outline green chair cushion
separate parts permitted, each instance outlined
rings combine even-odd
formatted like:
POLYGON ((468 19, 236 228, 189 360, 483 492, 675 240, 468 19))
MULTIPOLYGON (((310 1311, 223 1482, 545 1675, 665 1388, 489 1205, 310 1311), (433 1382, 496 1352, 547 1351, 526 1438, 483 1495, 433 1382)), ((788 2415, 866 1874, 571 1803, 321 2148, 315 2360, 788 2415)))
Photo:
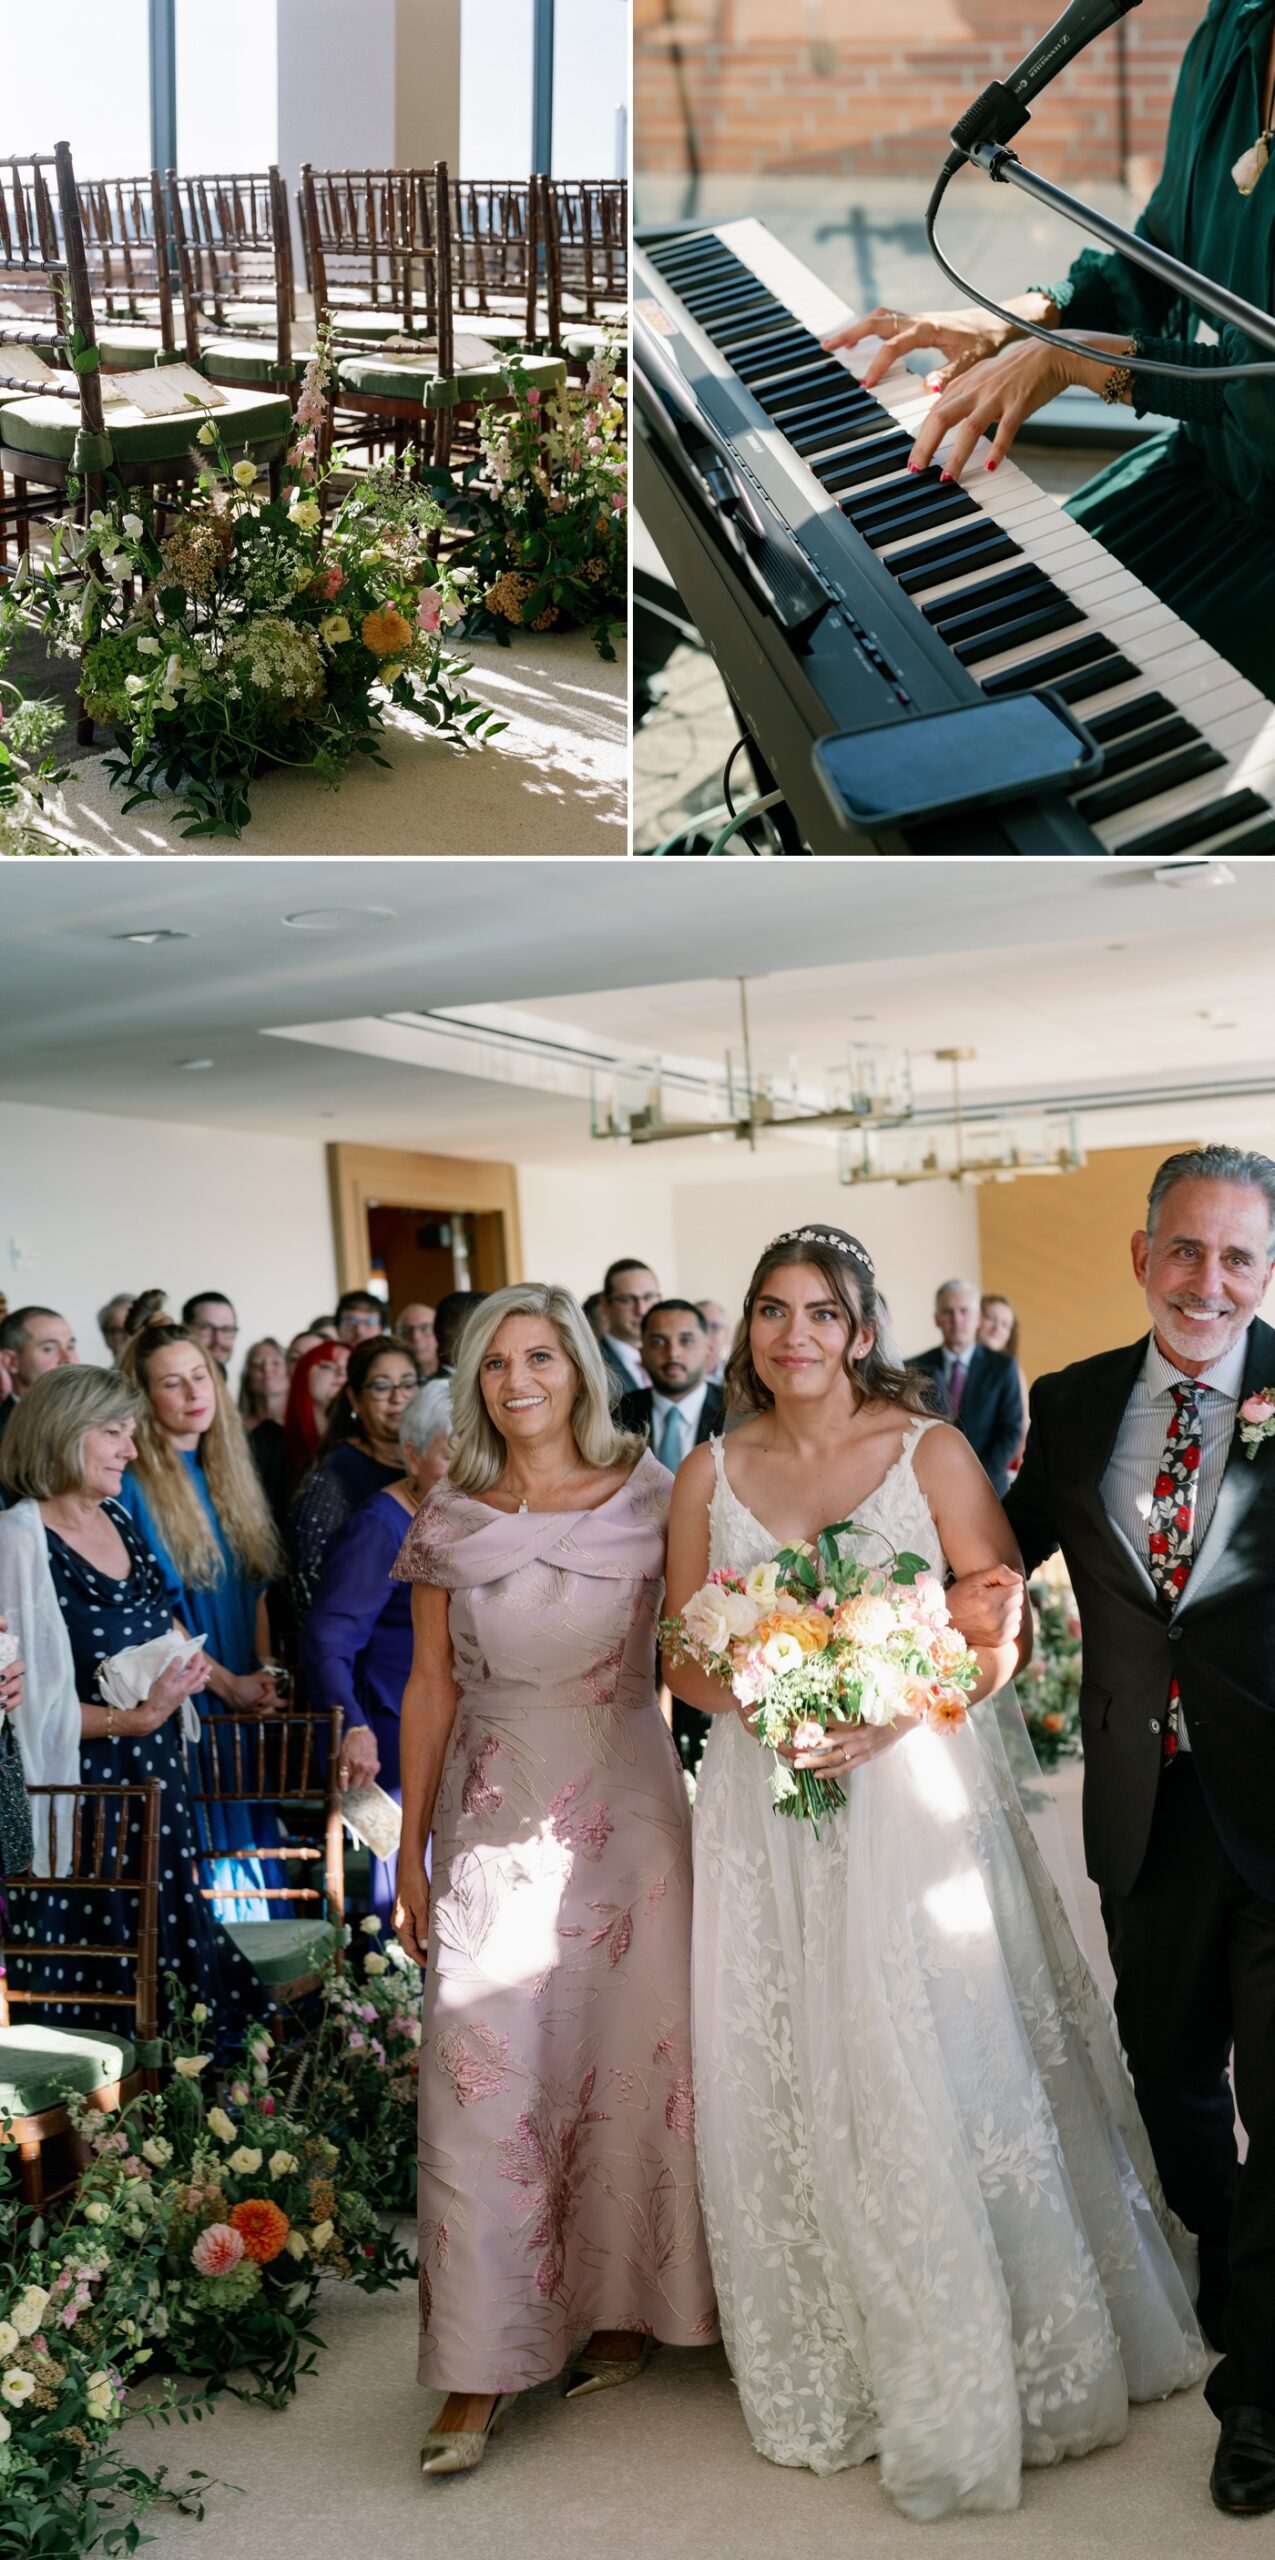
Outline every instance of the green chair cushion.
MULTIPOLYGON (((201 417, 193 406, 173 418, 151 419, 124 406, 106 409, 105 451, 98 451, 98 439, 81 436, 78 410, 73 403, 36 395, 5 407, 3 443, 12 452, 53 459, 88 470, 108 470, 115 464, 177 460, 189 449, 201 417)), ((232 392, 222 405, 211 411, 229 451, 235 452, 270 441, 287 440, 293 420, 289 398, 245 389, 232 392)))
POLYGON ((265 1985, 283 1988, 317 1969, 332 1951, 337 1936, 333 1925, 323 1920, 275 1920, 223 1924, 228 1935, 265 1985))
MULTIPOLYGON (((475 331, 493 343, 518 347, 523 345, 526 335, 525 315, 507 316, 496 313, 464 311, 457 308, 453 315, 454 332, 475 331)), ((547 330, 547 315, 541 314, 541 318, 547 330)))
MULTIPOLYGON (((98 330, 97 341, 103 367, 114 370, 147 369, 157 364, 170 365, 184 360, 181 348, 163 349, 160 329, 107 318, 98 330)), ((56 361, 52 334, 46 329, 27 340, 51 363, 56 361)))
POLYGON ((121 2035, 73 2033, 46 2024, 0 2028, 0 2111, 19 2116, 35 2115, 61 2105, 65 2083, 87 2095, 124 2078, 136 2067, 135 2045, 121 2035))
POLYGON ((221 325, 239 329, 261 329, 273 338, 277 325, 277 308, 274 301, 244 301, 225 305, 221 325))
MULTIPOLYGON (((273 337, 269 343, 238 337, 217 338, 206 342, 201 349, 200 367, 211 379, 239 384, 274 385, 283 377, 278 360, 276 342, 273 337)), ((287 372, 287 379, 300 381, 311 351, 306 348, 293 353, 287 372)))
MULTIPOLYGON (((417 401, 426 408, 451 408, 470 401, 503 396, 509 388, 499 367, 480 367, 441 380, 431 372, 431 359, 399 355, 394 357, 344 356, 338 363, 338 386, 356 394, 417 401)), ((545 390, 560 386, 566 381, 566 364, 560 359, 523 355, 522 362, 529 385, 545 390)))
POLYGON ((385 307, 366 306, 332 310, 331 315, 334 335, 359 337, 377 340, 419 335, 423 340, 426 333, 423 325, 418 329, 406 329, 401 315, 385 307))

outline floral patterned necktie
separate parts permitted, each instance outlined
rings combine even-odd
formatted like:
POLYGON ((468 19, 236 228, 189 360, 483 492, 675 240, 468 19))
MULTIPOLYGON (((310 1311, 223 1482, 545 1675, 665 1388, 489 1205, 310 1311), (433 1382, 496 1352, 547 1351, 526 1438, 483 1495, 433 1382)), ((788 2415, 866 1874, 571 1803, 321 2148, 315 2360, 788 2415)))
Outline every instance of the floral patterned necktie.
MULTIPOLYGON (((1174 1409, 1154 1486, 1149 1518, 1149 1571, 1167 1615, 1177 1606, 1188 1582, 1193 1561, 1200 1446, 1199 1395, 1210 1392, 1193 1382, 1180 1382, 1171 1389, 1174 1409)), ((1176 1678, 1171 1681, 1162 1739, 1162 1762, 1169 1763, 1178 1754, 1180 1725, 1180 1692, 1176 1678)))

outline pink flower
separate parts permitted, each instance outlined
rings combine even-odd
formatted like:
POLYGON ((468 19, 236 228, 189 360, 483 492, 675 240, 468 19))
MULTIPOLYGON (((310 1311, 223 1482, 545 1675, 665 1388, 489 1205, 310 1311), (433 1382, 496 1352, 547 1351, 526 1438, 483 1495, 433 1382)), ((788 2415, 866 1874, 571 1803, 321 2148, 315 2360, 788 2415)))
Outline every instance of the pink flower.
POLYGON ((234 2104, 243 2105, 247 2103, 249 2092, 246 2084, 240 2080, 231 2085, 230 2095, 234 2104))
POLYGON ((244 2254, 244 2241, 238 2230, 226 2223, 215 2223, 202 2232, 192 2246, 191 2257, 198 2272, 205 2277, 216 2277, 229 2273, 238 2265, 244 2254))
POLYGON ((428 587, 421 590, 417 612, 418 625, 423 633, 431 635, 438 631, 441 621, 441 608, 439 599, 435 590, 428 587))
POLYGON ((79 2315, 79 2306, 73 2301, 64 2305, 59 2315, 61 2323, 66 2329, 70 2330, 76 2325, 79 2315))
POLYGON ((273 2116, 276 2110, 276 2104, 274 2098, 267 2093, 259 2100, 259 2107, 261 2114, 267 2117, 273 2116))
POLYGON ((334 599, 345 581, 342 567, 337 563, 333 563, 320 572, 312 584, 312 592, 328 601, 334 599))
POLYGON ((529 406, 534 407, 540 404, 541 396, 540 389, 532 387, 528 391, 526 397, 529 406))
POLYGON ((1261 1390, 1249 1396, 1240 1406, 1240 1418, 1244 1421, 1255 1424, 1263 1424, 1270 1420, 1275 1409, 1275 1394, 1268 1390, 1261 1390))

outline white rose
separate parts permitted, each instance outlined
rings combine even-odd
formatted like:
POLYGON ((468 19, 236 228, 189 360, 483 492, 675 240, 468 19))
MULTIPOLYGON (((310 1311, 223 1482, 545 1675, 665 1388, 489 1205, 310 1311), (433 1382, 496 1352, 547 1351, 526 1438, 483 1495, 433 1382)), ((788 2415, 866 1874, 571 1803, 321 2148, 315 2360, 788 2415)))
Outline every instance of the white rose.
POLYGON ((104 2202, 93 2200, 85 2204, 83 2209, 85 2219, 95 2225, 103 2225, 108 2218, 108 2209, 104 2202))
POLYGON ((211 2131, 224 2143, 233 2143, 236 2138, 236 2127, 226 2112, 221 2107, 214 2107, 208 2111, 206 2121, 211 2131))
POLYGON ((379 670, 379 680, 383 685, 391 686, 404 674, 404 661, 396 661, 383 666, 379 670))
POLYGON ((308 2251, 308 2244, 303 2233, 295 2229, 289 2232, 285 2245, 286 2251, 297 2261, 304 2259, 308 2251))
POLYGON ((373 1936, 381 1934, 382 1922, 377 1914, 369 1914, 362 1919, 359 1925, 362 1933, 373 1936))
POLYGON ((210 447, 216 443, 217 431, 211 421, 206 421, 204 425, 198 430, 196 440, 201 446, 210 447))
POLYGON ((761 1648, 762 1662, 772 1674, 784 1673, 799 1666, 804 1658, 801 1646, 795 1637, 779 1629, 769 1637, 761 1648))
POLYGON ((755 1566, 746 1577, 746 1590, 749 1597, 756 1602, 763 1611, 773 1606, 778 1580, 778 1570, 773 1561, 755 1566))
POLYGON ((272 2154, 269 2164, 270 2174, 273 2179, 295 2172, 298 2166, 297 2157, 288 2151, 281 2149, 272 2154))
POLYGON ((149 656, 158 656, 160 652, 160 643, 153 637, 148 636, 137 639, 136 646, 138 654, 149 656))
POLYGON ((163 2137, 149 2137, 142 2144, 142 2157, 153 2166, 160 2167, 168 2165, 172 2157, 172 2147, 163 2137))
POLYGON ((327 2248, 334 2235, 334 2224, 331 2219, 326 2219, 310 2233, 310 2245, 315 2254, 319 2254, 327 2248))
POLYGON ((177 2075, 186 2078, 196 2078, 208 2067, 212 2057, 208 2055, 200 2056, 179 2056, 175 2059, 174 2068, 177 2075))
POLYGON ((325 644, 334 647, 350 640, 352 636, 351 624, 343 613, 333 613, 323 618, 319 625, 320 635, 325 644))
POLYGON ((236 2175, 249 2176, 255 2174, 261 2167, 263 2155, 261 2149, 240 2145, 229 2157, 227 2165, 236 2175))
POLYGON ((0 2357, 9 2357, 20 2343, 20 2332, 10 2321, 0 2321, 0 2357))
POLYGON ((370 1951, 364 1959, 364 1970, 366 1974, 373 1976, 381 1975, 387 1972, 389 1968, 388 1959, 383 1955, 370 1951))
POLYGON ((122 529, 131 538, 136 540, 142 537, 144 531, 143 520, 136 513, 126 513, 122 519, 122 529))
POLYGON ((762 1613, 754 1599, 749 1595, 722 1590, 719 1595, 719 1605, 721 1614, 731 1638, 745 1638, 751 1635, 762 1613))
POLYGON ((721 1604, 724 1596, 718 1587, 707 1587, 692 1596, 682 1611, 683 1626, 687 1637, 695 1646, 714 1654, 722 1654, 728 1649, 730 1630, 721 1604))
POLYGON ((12 2432, 10 2420, 0 2411, 0 2445, 4 2444, 9 2438, 12 2432))
POLYGON ((36 2390, 36 2380, 33 2374, 17 2368, 9 2368, 0 2382, 0 2395, 11 2407, 21 2407, 36 2390))
POLYGON ((145 692, 147 684, 147 678, 137 673, 130 673, 124 677, 124 689, 130 695, 135 696, 145 692))
POLYGON ((36 2285, 26 2287, 13 2308, 12 2321, 21 2337, 30 2337, 39 2329, 50 2298, 48 2290, 36 2285))
POLYGON ((321 510, 317 501, 311 498, 301 498, 290 506, 289 513, 290 523, 304 531, 314 531, 321 523, 321 510))
POLYGON ((197 2003, 192 2008, 191 2015, 193 2023, 200 2025, 206 2021, 209 2015, 209 2010, 207 2005, 203 2003, 197 2003))
POLYGON ((242 458, 232 466, 232 477, 241 489, 250 490, 254 487, 257 475, 257 467, 250 458, 242 458))

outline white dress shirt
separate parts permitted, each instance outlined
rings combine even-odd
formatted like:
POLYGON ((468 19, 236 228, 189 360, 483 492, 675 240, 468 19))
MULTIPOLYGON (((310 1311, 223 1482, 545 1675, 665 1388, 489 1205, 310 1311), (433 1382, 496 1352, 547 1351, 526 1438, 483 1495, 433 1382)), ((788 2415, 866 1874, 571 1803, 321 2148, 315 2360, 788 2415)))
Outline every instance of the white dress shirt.
POLYGON ((677 1412, 682 1424, 682 1443, 678 1464, 688 1454, 693 1446, 708 1389, 708 1381, 704 1380, 682 1400, 669 1399, 652 1388, 651 1449, 659 1457, 663 1435, 670 1413, 677 1412))
POLYGON ((640 1348, 612 1334, 609 1338, 611 1348, 629 1375, 634 1387, 643 1387, 650 1383, 648 1374, 642 1362, 640 1348))
MULTIPOLYGON (((1193 1554, 1197 1554, 1211 1517, 1230 1453, 1248 1348, 1247 1330, 1236 1344, 1197 1378, 1189 1379, 1160 1349, 1153 1333, 1149 1337, 1143 1366, 1129 1398, 1102 1481, 1101 1496, 1109 1520, 1123 1535, 1150 1576, 1148 1540, 1155 1481, 1167 1442, 1175 1385, 1184 1384, 1209 1392, 1198 1394, 1200 1465, 1197 1473, 1193 1554)), ((1181 1748, 1190 1748, 1183 1717, 1179 1739, 1181 1748)))

